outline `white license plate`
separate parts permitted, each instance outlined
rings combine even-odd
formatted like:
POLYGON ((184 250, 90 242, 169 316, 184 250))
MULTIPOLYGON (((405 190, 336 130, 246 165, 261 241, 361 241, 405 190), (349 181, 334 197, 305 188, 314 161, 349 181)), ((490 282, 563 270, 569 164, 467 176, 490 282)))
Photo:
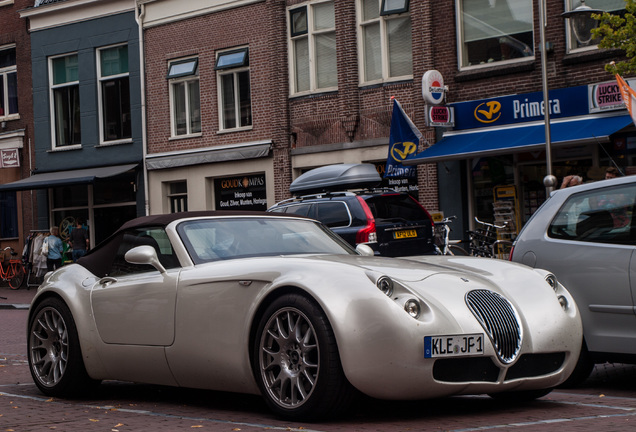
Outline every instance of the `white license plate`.
POLYGON ((484 334, 465 334, 461 335, 427 336, 424 339, 424 358, 453 357, 475 355, 483 355, 484 351, 484 334))

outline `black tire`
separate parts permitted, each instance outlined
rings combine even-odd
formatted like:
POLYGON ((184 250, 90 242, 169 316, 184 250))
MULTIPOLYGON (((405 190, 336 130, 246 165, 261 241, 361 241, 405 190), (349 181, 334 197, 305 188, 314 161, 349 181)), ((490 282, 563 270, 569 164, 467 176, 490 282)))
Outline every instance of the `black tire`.
POLYGON ((458 256, 468 256, 469 254, 466 250, 461 247, 457 245, 449 245, 449 249, 451 253, 451 255, 458 256))
POLYGON ((11 289, 16 290, 20 288, 23 284, 25 279, 25 272, 23 267, 21 266, 16 266, 15 269, 15 273, 10 277, 9 281, 9 285, 11 289))
POLYGON ((37 305, 29 321, 27 343, 29 367, 34 381, 41 392, 49 396, 80 396, 99 383, 89 377, 86 371, 82 357, 76 326, 70 311, 63 301, 57 298, 48 298, 37 305))
POLYGON ((490 397, 494 399, 501 400, 513 403, 528 402, 545 396, 551 392, 554 388, 546 388, 548 389, 543 389, 520 391, 505 392, 489 394, 490 397))
POLYGON ((576 387, 583 383, 591 374, 595 365, 591 358, 585 342, 583 341, 580 354, 575 367, 573 371, 567 379, 558 387, 567 388, 576 387))
POLYGON ((259 323, 255 337, 252 355, 254 374, 262 394, 271 410, 278 416, 291 420, 315 421, 337 416, 350 406, 355 396, 355 390, 347 380, 342 369, 338 349, 333 332, 324 313, 316 303, 304 296, 296 294, 286 294, 273 302, 265 311, 259 323))

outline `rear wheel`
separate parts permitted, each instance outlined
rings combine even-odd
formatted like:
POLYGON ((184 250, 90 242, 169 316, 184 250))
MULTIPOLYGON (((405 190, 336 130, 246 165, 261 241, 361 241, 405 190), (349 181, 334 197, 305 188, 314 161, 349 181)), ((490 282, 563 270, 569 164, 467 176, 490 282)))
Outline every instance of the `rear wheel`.
POLYGON ((15 264, 11 264, 10 270, 11 274, 9 276, 9 284, 10 288, 15 290, 20 288, 23 284, 25 279, 25 273, 24 269, 21 265, 15 264))
POLYGON ((274 301, 266 310, 258 326, 253 351, 253 368, 258 385, 269 407, 278 415, 288 419, 309 421, 332 417, 344 411, 352 402, 355 391, 344 375, 334 335, 325 315, 317 304, 306 297, 296 294, 287 294, 274 301))
POLYGON ((37 387, 45 394, 51 396, 64 396, 79 395, 97 383, 88 376, 83 361, 76 327, 70 311, 64 302, 56 298, 50 298, 43 301, 36 308, 29 321, 27 342, 28 358, 31 374, 37 387))

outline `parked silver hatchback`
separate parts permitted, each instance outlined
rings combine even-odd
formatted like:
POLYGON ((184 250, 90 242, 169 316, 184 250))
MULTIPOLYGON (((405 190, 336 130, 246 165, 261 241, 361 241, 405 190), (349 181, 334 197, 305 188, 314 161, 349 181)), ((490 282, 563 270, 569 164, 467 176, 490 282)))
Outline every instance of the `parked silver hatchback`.
POLYGON ((586 379, 595 364, 607 361, 636 363, 636 213, 634 209, 636 197, 636 176, 628 176, 615 179, 599 181, 556 191, 535 213, 522 230, 514 245, 511 260, 537 268, 544 268, 554 273, 558 279, 572 294, 579 307, 583 321, 585 345, 577 367, 566 384, 574 385, 586 379))

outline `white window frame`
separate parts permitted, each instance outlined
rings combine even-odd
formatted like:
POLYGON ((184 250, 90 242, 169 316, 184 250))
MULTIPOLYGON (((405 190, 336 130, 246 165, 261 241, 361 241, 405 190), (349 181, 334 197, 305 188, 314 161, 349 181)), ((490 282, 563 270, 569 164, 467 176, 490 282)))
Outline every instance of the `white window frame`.
POLYGON ((15 73, 17 78, 17 49, 16 44, 10 44, 8 45, 0 46, 0 51, 12 49, 16 49, 16 64, 6 67, 0 69, 0 76, 2 76, 2 82, 4 98, 2 105, 7 111, 4 115, 0 115, 0 119, 2 119, 2 121, 20 119, 19 110, 18 106, 18 112, 9 114, 8 112, 9 102, 9 96, 8 75, 11 73, 15 73))
MULTIPOLYGON (((50 108, 49 108, 51 128, 51 146, 52 150, 69 150, 81 148, 82 143, 58 146, 56 134, 56 120, 54 90, 59 88, 77 86, 79 91, 80 87, 79 74, 78 72, 78 80, 66 82, 61 84, 54 84, 53 62, 55 59, 73 56, 78 56, 78 69, 79 67, 79 52, 70 52, 68 53, 52 56, 48 58, 49 90, 50 108)), ((81 138, 81 120, 80 122, 80 140, 81 138)), ((80 96, 80 112, 81 110, 81 93, 80 96)))
MULTIPOLYGON (((320 35, 335 32, 335 15, 334 18, 334 28, 314 30, 313 8, 317 5, 323 3, 334 3, 335 9, 335 0, 325 0, 323 1, 310 1, 297 4, 287 8, 286 14, 287 22, 287 28, 289 72, 289 82, 290 94, 294 96, 316 93, 324 93, 338 90, 337 82, 335 86, 318 88, 317 66, 315 44, 316 37, 320 35), (309 89, 300 91, 296 89, 296 58, 294 46, 295 40, 308 38, 308 47, 309 89), (307 12, 307 32, 302 34, 292 36, 292 31, 291 12, 299 9, 305 7, 307 12)), ((338 70, 336 66, 336 83, 338 70)))
MULTIPOLYGON (((571 26, 571 19, 565 19, 566 49, 568 54, 596 50, 598 49, 598 44, 592 44, 580 47, 575 46, 576 42, 571 26)), ((564 0, 564 10, 567 12, 571 11, 581 4, 580 0, 564 0)), ((590 3, 590 0, 586 0, 586 6, 590 7, 593 9, 602 9, 590 3)), ((623 8, 610 11, 606 11, 614 14, 625 9, 623 8)))
MULTIPOLYGON (((413 73, 405 75, 395 76, 390 76, 390 56, 388 44, 388 36, 387 23, 393 19, 411 18, 409 2, 405 2, 409 10, 405 12, 383 12, 384 0, 378 0, 379 16, 367 21, 363 21, 363 9, 362 0, 356 0, 356 12, 359 66, 359 77, 360 85, 371 85, 390 82, 409 80, 413 79, 413 73), (366 80, 365 61, 364 27, 379 24, 380 32, 381 63, 381 78, 366 80)), ((411 49, 411 65, 413 69, 413 58, 411 49)), ((411 32, 412 30, 412 21, 411 23, 411 32)))
POLYGON ((172 65, 192 61, 196 61, 196 66, 192 73, 185 74, 181 74, 173 78, 168 77, 170 113, 170 131, 171 139, 180 139, 184 138, 197 137, 202 135, 202 123, 200 132, 193 132, 191 126, 191 113, 189 108, 190 104, 190 99, 189 84, 196 81, 199 85, 199 111, 201 114, 200 87, 200 79, 198 71, 199 67, 199 56, 192 56, 177 59, 173 59, 168 62, 168 68, 169 72, 172 65), (175 119, 175 106, 174 85, 185 84, 186 130, 188 131, 184 134, 177 134, 177 127, 175 119))
MULTIPOLYGON (((464 33, 462 17, 463 17, 463 9, 462 11, 463 0, 455 0, 456 12, 456 23, 457 35, 456 33, 457 59, 458 69, 463 71, 488 67, 505 65, 529 61, 536 59, 536 52, 535 43, 538 36, 535 35, 534 26, 534 21, 531 27, 533 36, 533 43, 529 47, 533 50, 531 55, 527 56, 491 62, 486 62, 482 64, 468 65, 464 65, 462 56, 464 41, 464 33)), ((532 8, 531 14, 534 18, 534 7, 535 2, 532 0, 528 0, 528 1, 532 8)))
POLYGON ((164 182, 166 193, 168 211, 166 212, 171 213, 183 211, 187 211, 188 207, 188 201, 187 180, 175 180, 175 181, 164 182), (172 192, 171 187, 177 184, 185 184, 185 192, 172 192), (179 208, 174 208, 176 203, 179 203, 179 208))
POLYGON ((230 66, 217 69, 218 116, 219 122, 219 132, 229 132, 245 130, 249 130, 253 128, 253 122, 251 100, 251 77, 249 65, 249 51, 247 47, 240 47, 218 52, 216 57, 217 61, 221 56, 235 52, 239 52, 245 50, 246 60, 247 64, 241 66, 235 67, 230 66), (225 128, 223 102, 223 94, 222 77, 230 75, 233 77, 234 87, 234 109, 236 121, 236 126, 232 128, 225 128), (238 80, 238 75, 243 72, 248 72, 248 78, 250 82, 250 125, 240 126, 241 113, 240 98, 238 80))
MULTIPOLYGON (((96 61, 98 100, 99 129, 100 145, 108 145, 113 144, 128 143, 132 142, 132 124, 131 127, 131 137, 128 137, 115 140, 107 140, 104 134, 104 123, 103 100, 102 82, 112 80, 123 78, 128 78, 130 87, 130 76, 129 72, 112 75, 105 77, 102 76, 101 65, 101 55, 102 51, 113 48, 126 46, 128 44, 118 44, 114 45, 106 46, 97 49, 96 61)), ((132 115, 132 105, 131 107, 131 111, 130 115, 132 115)))

